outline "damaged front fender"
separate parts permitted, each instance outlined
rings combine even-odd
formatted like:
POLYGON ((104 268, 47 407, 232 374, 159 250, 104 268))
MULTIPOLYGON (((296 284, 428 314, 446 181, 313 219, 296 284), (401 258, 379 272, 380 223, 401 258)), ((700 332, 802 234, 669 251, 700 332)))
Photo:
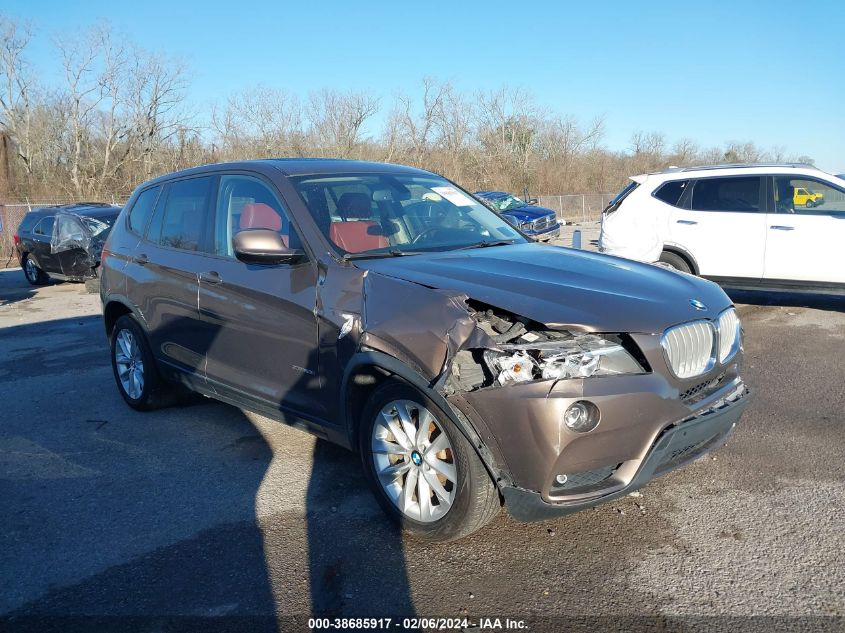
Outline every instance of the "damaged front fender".
POLYGON ((361 342, 363 346, 378 349, 408 362, 429 380, 429 385, 442 393, 452 360, 459 351, 472 347, 496 349, 496 342, 478 326, 478 322, 472 318, 467 304, 468 296, 439 290, 375 273, 370 273, 364 278, 363 289, 364 293, 361 342))

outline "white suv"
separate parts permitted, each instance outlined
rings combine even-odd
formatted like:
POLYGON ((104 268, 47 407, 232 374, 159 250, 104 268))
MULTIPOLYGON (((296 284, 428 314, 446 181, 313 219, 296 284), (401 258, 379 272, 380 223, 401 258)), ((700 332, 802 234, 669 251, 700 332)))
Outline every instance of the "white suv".
POLYGON ((600 252, 648 262, 661 262, 684 272, 696 274, 733 287, 760 287, 839 292, 845 291, 845 179, 825 173, 811 166, 795 164, 756 164, 752 165, 724 165, 690 168, 670 168, 664 172, 635 176, 603 211, 600 252))

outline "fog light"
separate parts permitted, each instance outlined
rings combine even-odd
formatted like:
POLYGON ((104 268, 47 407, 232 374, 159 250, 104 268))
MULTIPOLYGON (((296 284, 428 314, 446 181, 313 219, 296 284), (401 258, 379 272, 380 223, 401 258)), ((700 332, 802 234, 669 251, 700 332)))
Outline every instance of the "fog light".
POLYGON ((565 485, 568 480, 568 476, 565 474, 560 474, 556 476, 556 483, 560 485, 565 485))
POLYGON ((590 402, 586 401, 578 401, 569 406, 564 414, 564 423, 570 430, 581 433, 585 433, 593 430, 598 425, 600 416, 598 408, 590 402))

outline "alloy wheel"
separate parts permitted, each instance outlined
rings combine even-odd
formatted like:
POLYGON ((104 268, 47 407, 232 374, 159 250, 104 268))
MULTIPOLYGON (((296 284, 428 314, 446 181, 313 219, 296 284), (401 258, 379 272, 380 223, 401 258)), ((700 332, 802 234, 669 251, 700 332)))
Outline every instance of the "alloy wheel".
POLYGON ((453 504, 457 488, 457 473, 452 446, 444 430, 434 415, 422 405, 408 400, 393 400, 382 408, 373 426, 371 445, 376 474, 383 490, 405 517, 425 523, 431 523, 443 517, 453 504))
POLYGON ((38 269, 34 262, 27 256, 25 264, 25 274, 28 280, 33 283, 37 280, 38 276, 38 269))
POLYGON ((123 390, 131 399, 136 400, 141 397, 144 387, 144 366, 140 347, 133 334, 128 329, 123 329, 117 335, 115 341, 114 355, 118 376, 123 390))

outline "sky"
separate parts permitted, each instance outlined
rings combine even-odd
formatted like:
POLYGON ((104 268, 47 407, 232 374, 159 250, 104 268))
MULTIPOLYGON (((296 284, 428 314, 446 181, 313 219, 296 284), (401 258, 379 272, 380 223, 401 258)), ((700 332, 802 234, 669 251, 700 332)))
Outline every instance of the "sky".
POLYGON ((633 132, 662 132, 670 143, 688 137, 703 147, 750 141, 764 148, 783 148, 789 155, 810 155, 823 170, 845 173, 845 2, 838 0, 792 2, 772 1, 644 2, 586 1, 528 2, 470 1, 382 2, 318 0, 295 2, 144 0, 140 2, 3 0, 0 12, 31 21, 37 33, 30 60, 39 68, 59 66, 50 39, 57 34, 73 34, 103 19, 140 46, 185 60, 191 73, 190 102, 202 116, 229 94, 259 84, 294 92, 301 96, 325 87, 373 92, 387 102, 398 93, 418 95, 424 76, 450 81, 465 94, 507 85, 529 89, 541 106, 586 122, 599 115, 605 120, 604 146, 614 150, 628 149, 633 132))

